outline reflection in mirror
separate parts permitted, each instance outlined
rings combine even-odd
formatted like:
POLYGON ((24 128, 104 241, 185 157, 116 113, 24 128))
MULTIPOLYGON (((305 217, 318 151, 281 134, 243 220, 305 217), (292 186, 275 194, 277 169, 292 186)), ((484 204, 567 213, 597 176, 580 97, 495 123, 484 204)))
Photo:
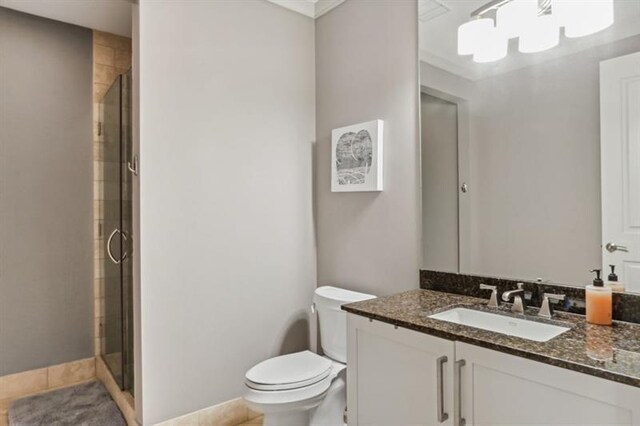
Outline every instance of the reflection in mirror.
POLYGON ((626 291, 640 293, 640 0, 419 0, 422 155, 423 250, 422 265, 424 269, 586 286, 591 282, 590 269, 603 269, 606 278, 612 265, 626 291))

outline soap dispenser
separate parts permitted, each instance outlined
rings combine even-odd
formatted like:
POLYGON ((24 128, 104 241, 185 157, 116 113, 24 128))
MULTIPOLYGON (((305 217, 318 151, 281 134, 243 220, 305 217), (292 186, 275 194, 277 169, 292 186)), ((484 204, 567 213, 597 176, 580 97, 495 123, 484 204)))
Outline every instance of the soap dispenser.
POLYGON ((600 325, 612 325, 612 289, 609 287, 605 287, 603 281, 600 277, 601 271, 600 269, 595 269, 591 271, 595 273, 597 277, 593 280, 593 284, 586 287, 586 319, 588 323, 600 325))
POLYGON ((611 269, 611 273, 608 275, 608 279, 605 285, 610 288, 614 291, 619 292, 624 292, 625 290, 624 284, 621 282, 619 282, 618 277, 615 273, 615 265, 609 265, 611 269))

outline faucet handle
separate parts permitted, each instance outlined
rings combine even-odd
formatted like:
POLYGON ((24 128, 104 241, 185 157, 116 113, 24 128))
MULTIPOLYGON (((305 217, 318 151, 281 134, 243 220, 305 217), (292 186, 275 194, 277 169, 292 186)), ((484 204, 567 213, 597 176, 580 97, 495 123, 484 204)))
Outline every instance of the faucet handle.
POLYGON ((492 292, 490 299, 487 305, 488 307, 493 308, 498 308, 499 304, 498 302, 497 291, 497 286, 487 285, 483 283, 481 283, 479 287, 480 289, 485 290, 491 290, 492 292))
POLYGON ((541 307, 538 315, 548 319, 552 318, 554 311, 551 302, 556 303, 564 300, 566 296, 563 294, 543 293, 543 299, 541 307))
POLYGON ((563 301, 567 295, 563 294, 545 293, 544 292, 543 297, 553 301, 556 302, 563 301))

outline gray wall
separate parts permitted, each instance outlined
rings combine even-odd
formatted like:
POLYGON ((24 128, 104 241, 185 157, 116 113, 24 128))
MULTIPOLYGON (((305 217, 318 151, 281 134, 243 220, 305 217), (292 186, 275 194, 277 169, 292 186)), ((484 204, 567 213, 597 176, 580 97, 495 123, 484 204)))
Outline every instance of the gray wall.
POLYGON ((640 50, 640 35, 555 60, 481 80, 474 83, 425 64, 421 64, 421 84, 470 100, 471 158, 471 273, 517 278, 544 278, 560 283, 579 285, 590 283, 589 269, 601 266, 600 143, 599 62, 640 50))
POLYGON ((378 1, 349 0, 316 21, 316 172, 318 255, 318 285, 333 284, 380 295, 388 294, 417 287, 420 258, 420 196, 418 112, 417 6, 415 1, 382 0, 378 1), (374 119, 384 119, 384 191, 377 193, 330 193, 331 129, 374 119))
POLYGON ((251 366, 272 356, 306 348, 309 343, 309 308, 316 282, 316 257, 313 221, 312 144, 315 135, 314 56, 314 23, 311 19, 262 0, 225 2, 217 1, 183 3, 179 1, 140 2, 136 50, 139 44, 140 118, 141 358, 143 397, 135 396, 145 424, 151 424, 243 395, 244 375, 251 366))
POLYGON ((92 149, 92 36, 89 30, 0 8, 0 375, 8 374, 93 356, 93 330, 92 149))

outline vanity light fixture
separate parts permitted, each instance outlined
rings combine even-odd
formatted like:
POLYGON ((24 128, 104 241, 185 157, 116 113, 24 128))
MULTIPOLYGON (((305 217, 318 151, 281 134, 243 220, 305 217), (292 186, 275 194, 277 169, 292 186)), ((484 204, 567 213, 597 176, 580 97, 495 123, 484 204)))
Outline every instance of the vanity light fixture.
POLYGON ((560 40, 560 27, 564 27, 565 36, 571 38, 586 36, 601 31, 614 23, 614 13, 613 0, 493 0, 471 13, 471 20, 458 27, 458 55, 472 55, 475 62, 483 63, 496 61, 507 56, 509 38, 519 38, 519 51, 523 53, 532 53, 544 51, 557 46, 560 40))

